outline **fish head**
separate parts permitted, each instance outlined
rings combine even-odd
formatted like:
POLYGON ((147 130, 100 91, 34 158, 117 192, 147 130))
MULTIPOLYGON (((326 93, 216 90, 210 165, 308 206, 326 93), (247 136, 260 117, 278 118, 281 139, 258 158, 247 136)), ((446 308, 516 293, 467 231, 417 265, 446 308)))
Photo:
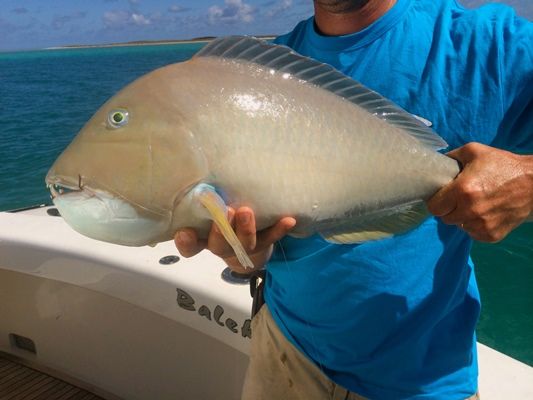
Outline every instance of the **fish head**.
POLYGON ((172 238, 171 225, 172 213, 176 205, 189 189, 206 175, 207 168, 204 157, 188 127, 186 118, 180 109, 172 77, 179 75, 169 66, 149 73, 127 86, 104 104, 87 123, 54 163, 46 176, 46 182, 51 191, 54 203, 67 223, 77 231, 92 238, 119 244, 135 246, 155 243, 172 238))

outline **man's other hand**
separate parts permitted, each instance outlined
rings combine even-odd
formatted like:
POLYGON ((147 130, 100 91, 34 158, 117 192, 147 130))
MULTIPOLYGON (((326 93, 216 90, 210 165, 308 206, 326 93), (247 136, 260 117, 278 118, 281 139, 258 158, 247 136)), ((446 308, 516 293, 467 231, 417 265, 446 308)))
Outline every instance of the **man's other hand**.
POLYGON ((428 210, 436 216, 441 218, 444 223, 457 225, 464 230, 474 239, 485 242, 497 242, 501 240, 511 231, 525 220, 533 212, 533 156, 523 156, 477 143, 470 143, 447 154, 461 163, 463 168, 459 175, 454 180, 439 191, 427 202, 428 210))

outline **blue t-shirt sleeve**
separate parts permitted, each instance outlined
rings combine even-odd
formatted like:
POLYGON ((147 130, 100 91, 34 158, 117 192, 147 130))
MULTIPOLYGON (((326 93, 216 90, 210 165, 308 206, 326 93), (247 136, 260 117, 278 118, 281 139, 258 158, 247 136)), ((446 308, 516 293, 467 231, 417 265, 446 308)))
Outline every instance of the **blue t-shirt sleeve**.
MULTIPOLYGON (((474 10, 468 10, 458 6, 457 11, 452 12, 447 30, 449 37, 444 35, 438 36, 440 40, 439 54, 434 54, 428 62, 435 63, 437 71, 444 77, 447 88, 453 88, 446 94, 448 101, 445 108, 447 112, 459 115, 449 121, 452 135, 457 135, 462 139, 453 144, 458 146, 470 141, 475 141, 516 152, 525 153, 533 153, 533 123, 531 115, 533 96, 533 23, 517 16, 512 8, 499 4, 489 4, 474 10)), ((445 26, 449 21, 444 21, 440 26, 445 26)), ((440 79, 438 74, 431 79, 440 79)))
POLYGON ((498 60, 500 64, 502 100, 502 104, 504 116, 494 145, 523 153, 533 153, 533 23, 521 18, 517 17, 512 9, 501 7, 502 11, 501 19, 495 22, 495 36, 494 40, 499 49, 498 60))

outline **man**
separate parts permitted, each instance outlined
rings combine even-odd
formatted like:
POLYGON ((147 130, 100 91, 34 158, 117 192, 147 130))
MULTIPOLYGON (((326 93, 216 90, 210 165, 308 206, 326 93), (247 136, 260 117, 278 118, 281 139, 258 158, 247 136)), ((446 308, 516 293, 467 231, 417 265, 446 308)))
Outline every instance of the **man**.
MULTIPOLYGON (((315 17, 300 23, 292 32, 277 39, 300 53, 330 64, 408 110, 433 122, 433 127, 451 146, 450 156, 457 159, 464 168, 457 178, 427 202, 429 211, 435 215, 410 233, 359 245, 332 245, 317 236, 305 239, 284 237, 297 222, 292 218, 284 218, 271 228, 256 233, 253 210, 245 207, 229 212, 237 233, 257 268, 266 266, 265 305, 254 319, 250 365, 243 393, 244 399, 456 399, 477 398, 477 369, 475 327, 481 305, 469 253, 472 239, 489 242, 499 241, 533 212, 533 155, 533 129, 533 24, 518 18, 509 7, 493 5, 469 12, 451 0, 315 0, 315 17)), ((198 240, 194 231, 186 228, 176 234, 176 245, 183 256, 191 256, 206 248, 223 258, 235 271, 241 268, 228 244, 214 226, 207 241, 198 240)))

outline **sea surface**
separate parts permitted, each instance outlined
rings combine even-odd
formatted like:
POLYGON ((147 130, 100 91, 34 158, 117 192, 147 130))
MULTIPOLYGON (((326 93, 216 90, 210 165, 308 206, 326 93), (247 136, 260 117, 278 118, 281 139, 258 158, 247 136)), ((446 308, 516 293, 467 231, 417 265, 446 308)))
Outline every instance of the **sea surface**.
MULTIPOLYGON (((198 43, 186 44, 32 51, 0 54, 0 210, 8 210, 51 201, 44 183, 44 176, 54 160, 96 110, 112 95, 129 82, 149 71, 161 66, 190 58, 203 45, 198 43)), ((478 340, 528 364, 533 365, 533 223, 519 228, 497 245, 475 244, 472 254, 476 265, 476 273, 482 297, 483 307, 478 329, 478 340)))

